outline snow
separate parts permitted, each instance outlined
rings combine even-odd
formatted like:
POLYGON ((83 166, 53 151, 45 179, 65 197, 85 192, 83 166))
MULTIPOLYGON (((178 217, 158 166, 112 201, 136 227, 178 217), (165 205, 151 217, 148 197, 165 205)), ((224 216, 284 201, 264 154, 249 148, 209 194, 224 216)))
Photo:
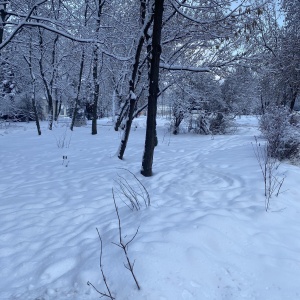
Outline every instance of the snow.
POLYGON ((270 212, 265 212, 262 176, 251 145, 258 133, 256 118, 243 116, 238 122, 238 128, 236 134, 212 137, 189 134, 171 135, 166 126, 167 120, 158 120, 158 145, 155 152, 153 177, 145 178, 139 173, 143 151, 146 119, 142 117, 136 120, 137 127, 131 134, 124 160, 120 161, 116 155, 121 136, 105 119, 100 121, 98 136, 90 135, 90 125, 78 128, 71 134, 64 124, 57 124, 52 132, 47 130, 47 123, 42 123, 43 134, 39 137, 33 124, 18 123, 0 130, 0 158, 2 173, 0 184, 0 299, 44 300, 57 299, 98 299, 100 295, 87 285, 88 280, 102 292, 106 292, 99 267, 100 244, 96 229, 100 232, 103 242, 102 264, 109 287, 114 297, 121 300, 162 300, 225 299, 230 300, 253 299, 265 300, 300 299, 300 213, 299 167, 283 163, 279 170, 287 175, 280 195, 271 199, 270 212), (111 242, 118 243, 118 222, 112 196, 112 186, 117 191, 116 180, 120 174, 134 187, 137 181, 122 167, 134 173, 147 189, 151 198, 151 206, 137 211, 131 211, 116 194, 124 241, 130 241, 139 226, 139 232, 128 248, 129 257, 135 264, 135 274, 141 287, 139 292, 129 271, 123 265, 126 259, 121 249, 111 242), (57 146, 62 140, 66 141, 61 149, 57 146))
POLYGON ((137 98, 136 94, 132 91, 130 91, 130 99, 132 100, 136 100, 137 98))

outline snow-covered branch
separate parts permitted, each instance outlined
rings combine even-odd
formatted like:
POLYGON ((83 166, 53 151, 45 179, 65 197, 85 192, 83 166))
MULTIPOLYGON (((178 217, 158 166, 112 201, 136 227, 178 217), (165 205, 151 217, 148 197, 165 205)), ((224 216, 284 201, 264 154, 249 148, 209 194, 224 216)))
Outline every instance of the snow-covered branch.
POLYGON ((238 9, 242 7, 242 6, 246 0, 244 0, 235 8, 222 18, 215 19, 208 21, 206 21, 195 18, 192 17, 187 14, 179 9, 178 6, 179 2, 175 0, 170 0, 171 3, 176 12, 181 15, 185 18, 195 23, 203 25, 213 24, 222 22, 230 17, 235 17, 240 15, 242 14, 238 12, 238 9))
MULTIPOLYGON (((188 14, 180 9, 178 6, 188 8, 195 10, 200 9, 200 8, 200 7, 192 6, 181 3, 177 0, 170 0, 172 6, 176 11, 179 14, 185 18, 195 23, 202 25, 220 24, 221 23, 230 18, 233 18, 242 16, 249 13, 250 9, 251 5, 249 4, 244 4, 248 2, 246 1, 248 0, 243 0, 234 8, 226 14, 223 17, 209 20, 202 20, 193 17, 188 14), (246 8, 243 11, 242 8, 246 8)), ((267 2, 268 1, 264 1, 264 2, 252 8, 251 9, 253 11, 257 10, 264 6, 267 2)), ((203 9, 203 7, 202 6, 201 9, 203 9)))
MULTIPOLYGON (((103 41, 101 41, 97 39, 83 38, 77 37, 64 31, 60 30, 57 29, 42 23, 32 22, 21 22, 9 37, 1 44, 0 45, 0 50, 6 46, 12 39, 22 27, 35 27, 42 28, 57 34, 68 39, 76 42, 85 43, 101 44, 103 45, 106 43, 103 41)), ((103 53, 108 56, 118 60, 121 61, 127 61, 131 60, 134 56, 130 56, 126 57, 120 56, 104 49, 100 49, 102 53, 103 53)))
POLYGON ((13 38, 25 24, 26 24, 30 17, 36 9, 39 6, 48 1, 46 0, 41 0, 35 4, 30 10, 22 22, 20 22, 18 26, 14 29, 10 35, 5 41, 0 44, 0 50, 6 46, 13 38))
POLYGON ((183 71, 200 72, 210 72, 210 69, 207 67, 193 67, 177 65, 166 64, 164 63, 160 63, 159 67, 163 69, 178 71, 183 71))

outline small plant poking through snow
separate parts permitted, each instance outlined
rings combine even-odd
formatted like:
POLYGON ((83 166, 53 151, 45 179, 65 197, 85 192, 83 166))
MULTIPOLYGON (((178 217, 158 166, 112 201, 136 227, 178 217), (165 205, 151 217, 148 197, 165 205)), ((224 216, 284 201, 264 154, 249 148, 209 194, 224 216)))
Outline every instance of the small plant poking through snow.
POLYGON ((58 137, 54 137, 56 138, 56 143, 58 148, 60 149, 69 148, 70 146, 72 135, 72 131, 68 137, 68 129, 66 126, 65 129, 63 133, 58 137))
POLYGON ((280 192, 280 191, 285 179, 285 174, 279 174, 278 170, 280 163, 276 158, 272 157, 272 149, 268 141, 266 142, 266 146, 262 146, 258 141, 255 136, 255 144, 256 145, 252 144, 255 155, 260 167, 263 177, 264 183, 265 205, 265 210, 268 211, 270 206, 270 198, 275 194, 277 198, 280 192))
POLYGON ((149 193, 145 187, 141 182, 133 173, 126 169, 122 169, 129 173, 133 180, 133 182, 129 182, 129 179, 125 178, 125 176, 118 175, 118 177, 115 181, 116 185, 117 196, 120 198, 123 203, 133 211, 136 210, 136 211, 141 210, 142 206, 149 207, 151 202, 149 193))
MULTIPOLYGON (((67 151, 64 149, 69 149, 72 137, 72 131, 69 136, 68 133, 68 127, 65 127, 64 131, 63 132, 60 136, 56 137, 55 135, 56 142, 56 146, 57 144, 58 149, 63 149, 61 150, 67 151)), ((68 167, 69 163, 68 157, 65 153, 62 157, 63 159, 62 165, 66 167, 68 167)))

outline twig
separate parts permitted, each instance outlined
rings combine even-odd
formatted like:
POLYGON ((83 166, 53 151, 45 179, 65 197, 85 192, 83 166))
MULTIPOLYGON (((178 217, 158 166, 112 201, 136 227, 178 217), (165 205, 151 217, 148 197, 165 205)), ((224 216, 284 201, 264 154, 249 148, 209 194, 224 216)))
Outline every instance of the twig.
POLYGON ((102 297, 107 297, 112 299, 112 300, 116 298, 112 297, 111 297, 108 295, 99 291, 92 283, 88 281, 87 284, 88 286, 92 286, 96 292, 98 292, 101 296, 102 297))
POLYGON ((99 264, 103 280, 105 284, 108 294, 106 293, 100 292, 93 284, 88 281, 87 284, 88 285, 93 287, 95 291, 99 293, 101 296, 102 297, 107 297, 113 300, 115 299, 112 295, 107 282, 104 272, 102 262, 103 244, 101 236, 99 232, 98 228, 96 228, 100 242, 100 249, 99 264))
POLYGON ((115 209, 117 215, 118 221, 119 239, 119 243, 112 243, 115 245, 121 248, 123 251, 125 255, 127 261, 127 265, 124 264, 125 268, 129 270, 130 271, 138 289, 139 290, 140 290, 140 286, 134 273, 134 268, 135 260, 132 264, 131 262, 128 255, 128 246, 134 239, 138 233, 139 227, 138 228, 135 233, 133 237, 126 243, 125 244, 122 238, 122 232, 121 221, 118 209, 115 198, 114 191, 112 188, 112 193, 115 209))

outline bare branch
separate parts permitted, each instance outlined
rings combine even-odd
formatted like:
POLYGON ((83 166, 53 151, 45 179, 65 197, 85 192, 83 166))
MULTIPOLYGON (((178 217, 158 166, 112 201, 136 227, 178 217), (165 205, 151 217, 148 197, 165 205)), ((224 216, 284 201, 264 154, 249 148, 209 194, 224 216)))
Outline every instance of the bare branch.
POLYGON ((207 67, 191 67, 187 66, 175 65, 170 64, 160 63, 159 67, 163 69, 178 71, 183 71, 200 72, 210 72, 210 69, 207 67))
POLYGON ((30 10, 27 15, 24 19, 24 21, 20 22, 20 24, 14 29, 10 35, 5 41, 0 44, 0 50, 8 44, 19 31, 26 23, 29 19, 30 17, 36 9, 39 6, 48 1, 46 0, 42 0, 38 2, 30 9, 30 10))
POLYGON ((112 296, 112 295, 107 282, 104 272, 102 262, 103 244, 101 236, 99 232, 98 228, 96 228, 100 242, 100 249, 99 264, 103 280, 105 284, 108 294, 106 293, 100 292, 93 284, 88 281, 87 284, 88 285, 93 287, 95 291, 101 295, 102 297, 106 297, 111 299, 112 300, 116 299, 112 296))
POLYGON ((131 263, 131 262, 128 255, 128 250, 127 248, 128 244, 132 242, 138 233, 139 227, 133 237, 128 242, 124 244, 122 236, 122 230, 120 217, 114 194, 114 190, 112 188, 112 193, 115 209, 117 216, 118 220, 119 238, 119 244, 113 243, 122 249, 125 255, 127 262, 127 267, 124 263, 125 268, 129 270, 131 273, 136 285, 139 291, 141 289, 136 277, 134 273, 134 263, 131 263))

